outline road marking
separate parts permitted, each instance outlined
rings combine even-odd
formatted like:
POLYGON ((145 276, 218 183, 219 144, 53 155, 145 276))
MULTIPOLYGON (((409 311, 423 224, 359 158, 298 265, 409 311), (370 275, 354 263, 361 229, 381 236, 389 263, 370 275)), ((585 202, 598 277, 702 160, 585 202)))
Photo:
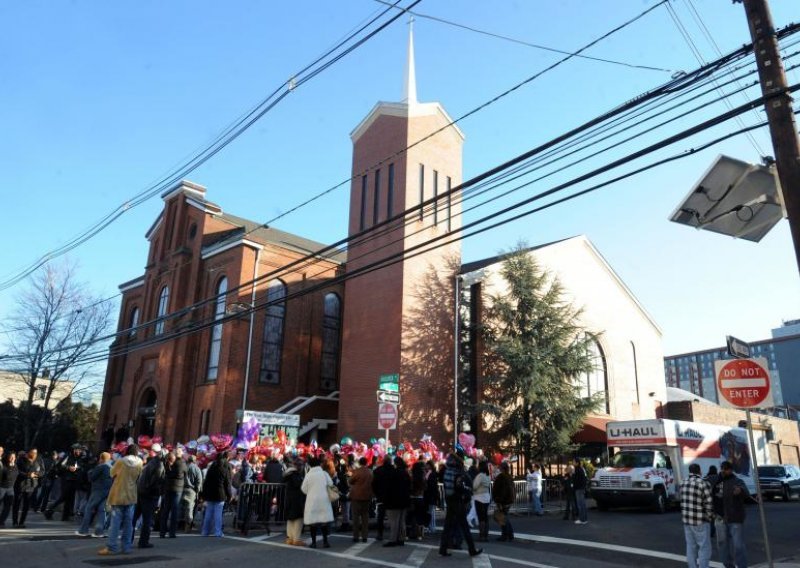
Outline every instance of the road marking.
POLYGON ((367 543, 359 542, 360 543, 355 543, 344 551, 344 554, 352 555, 354 556, 359 554, 365 550, 369 545, 368 541, 367 543))
POLYGON ((267 533, 267 534, 256 537, 252 537, 251 540, 258 541, 262 541, 267 540, 276 536, 277 536, 282 533, 278 533, 272 532, 274 533, 267 533))
MULTIPOLYGON (((553 544, 563 544, 618 552, 649 557, 665 559, 683 563, 687 562, 686 556, 665 552, 598 542, 537 535, 527 534, 515 533, 515 539, 524 541, 550 543, 553 544)), ((719 562, 711 562, 710 566, 716 568, 724 568, 723 564, 719 562)), ((499 531, 491 531, 490 534, 501 535, 499 531)))
POLYGON ((255 541, 249 538, 232 536, 225 536, 226 539, 246 542, 254 544, 291 549, 301 552, 313 553, 371 564, 382 566, 389 568, 409 568, 408 565, 379 560, 368 556, 360 557, 339 552, 335 552, 328 549, 313 549, 309 548, 292 546, 277 542, 267 541, 255 541))
POLYGON ((416 568, 418 568, 422 566, 426 560, 429 553, 431 549, 427 548, 420 547, 415 549, 406 561, 407 564, 416 568))
POLYGON ((490 555, 484 553, 476 556, 472 557, 472 564, 474 568, 492 568, 491 560, 490 559, 490 555))

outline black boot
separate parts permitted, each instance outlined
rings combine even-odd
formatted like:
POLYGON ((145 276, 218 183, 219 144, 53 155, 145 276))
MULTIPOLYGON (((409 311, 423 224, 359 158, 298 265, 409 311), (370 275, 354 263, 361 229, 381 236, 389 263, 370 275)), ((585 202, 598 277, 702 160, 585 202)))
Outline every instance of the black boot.
POLYGON ((312 540, 311 541, 310 548, 316 548, 317 546, 316 542, 317 534, 317 527, 313 524, 310 528, 310 535, 312 540))

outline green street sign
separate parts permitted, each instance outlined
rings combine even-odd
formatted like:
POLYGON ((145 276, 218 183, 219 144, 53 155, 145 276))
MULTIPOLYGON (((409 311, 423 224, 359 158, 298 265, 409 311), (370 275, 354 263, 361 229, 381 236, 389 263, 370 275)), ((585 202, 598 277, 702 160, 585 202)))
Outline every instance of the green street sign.
POLYGON ((399 392, 399 374, 383 374, 379 376, 379 390, 390 391, 395 392, 399 392))

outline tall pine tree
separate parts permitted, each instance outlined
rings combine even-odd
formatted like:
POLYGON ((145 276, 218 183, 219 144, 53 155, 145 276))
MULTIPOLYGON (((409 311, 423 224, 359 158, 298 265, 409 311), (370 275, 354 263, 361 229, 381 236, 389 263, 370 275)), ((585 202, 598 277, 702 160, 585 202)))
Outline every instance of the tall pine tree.
POLYGON ((493 296, 484 320, 485 374, 482 410, 486 413, 488 429, 501 439, 505 449, 524 455, 527 463, 563 455, 571 449, 570 437, 579 430, 586 415, 597 408, 600 402, 596 397, 583 397, 581 382, 596 367, 591 348, 594 338, 578 322, 581 311, 565 299, 563 288, 559 281, 539 266, 529 251, 521 244, 505 257, 500 272, 507 286, 506 294, 493 296))

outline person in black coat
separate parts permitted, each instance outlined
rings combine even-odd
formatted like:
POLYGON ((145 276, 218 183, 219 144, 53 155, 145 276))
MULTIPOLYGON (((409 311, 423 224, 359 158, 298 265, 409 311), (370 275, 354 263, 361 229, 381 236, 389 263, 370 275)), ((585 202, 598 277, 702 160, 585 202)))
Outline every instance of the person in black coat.
POLYGON ((384 497, 384 505, 386 509, 390 527, 389 532, 388 542, 384 544, 385 547, 400 546, 404 545, 406 535, 405 526, 405 514, 411 503, 411 480, 406 463, 400 456, 394 458, 394 468, 388 477, 384 497))
POLYGON ((2 510, 0 513, 0 528, 4 528, 6 520, 11 509, 14 498, 15 485, 19 473, 16 463, 16 454, 12 451, 9 452, 3 456, 3 463, 0 469, 0 504, 2 504, 2 510))
POLYGON ((165 537, 168 530, 170 538, 176 538, 177 525, 180 514, 180 502, 183 492, 187 466, 182 456, 182 452, 179 448, 172 452, 169 452, 165 461, 165 479, 164 492, 162 500, 159 529, 161 538, 165 537))
POLYGON ((61 521, 67 521, 71 519, 74 513, 75 498, 83 472, 86 468, 86 462, 83 455, 83 450, 80 444, 74 444, 71 449, 71 453, 66 456, 58 463, 57 468, 58 474, 61 484, 61 494, 56 502, 45 511, 45 516, 48 520, 52 519, 53 513, 55 509, 58 505, 63 503, 63 507, 61 521))
POLYGON ((44 468, 36 449, 31 449, 25 457, 20 460, 18 467, 19 475, 16 481, 14 502, 13 507, 13 523, 19 528, 25 528, 25 523, 30 505, 33 500, 33 495, 39 483, 40 478, 44 475, 44 468))
POLYGON ((286 531, 286 544, 298 546, 304 546, 305 542, 301 539, 306 496, 301 489, 303 478, 304 465, 302 461, 298 459, 284 471, 283 480, 285 487, 284 501, 285 505, 286 531))
POLYGON ((376 521, 377 527, 377 531, 376 540, 383 540, 384 522, 386 514, 386 508, 384 504, 385 495, 386 495, 389 478, 393 470, 392 459, 391 455, 385 455, 382 464, 375 469, 373 476, 372 487, 377 503, 377 517, 376 521))
POLYGON ((435 534, 436 530, 436 508, 441 506, 439 488, 439 477, 437 472, 435 463, 431 460, 426 465, 427 472, 426 483, 426 487, 424 495, 424 499, 429 515, 428 529, 431 534, 435 534))
MULTIPOLYGON (((165 469, 159 454, 149 458, 137 482, 137 508, 142 520, 138 543, 138 548, 152 548, 150 537, 155 511, 163 488, 165 477, 165 469)), ((135 527, 137 515, 135 514, 133 523, 135 527)), ((160 446, 156 445, 160 453, 160 446)))
POLYGON ((224 453, 220 453, 217 458, 208 468, 202 491, 202 496, 206 505, 201 534, 205 536, 211 536, 222 537, 222 516, 224 505, 231 499, 231 473, 227 457, 224 453))

